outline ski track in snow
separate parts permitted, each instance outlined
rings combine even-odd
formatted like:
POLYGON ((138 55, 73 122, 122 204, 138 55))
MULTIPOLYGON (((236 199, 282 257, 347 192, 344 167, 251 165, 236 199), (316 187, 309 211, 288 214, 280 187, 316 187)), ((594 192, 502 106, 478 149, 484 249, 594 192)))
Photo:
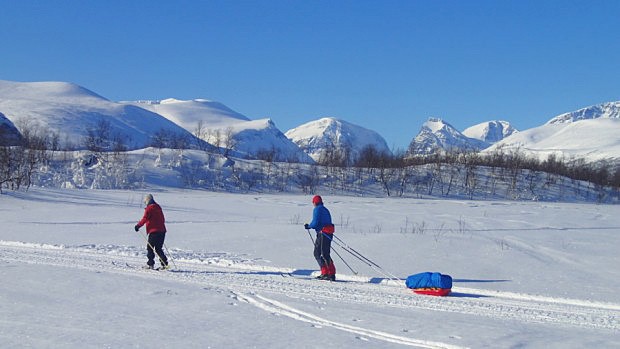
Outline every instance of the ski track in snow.
MULTIPOLYGON (((264 310, 318 326, 328 327, 357 334, 364 338, 368 337, 400 344, 425 348, 461 348, 453 345, 410 338, 336 322, 290 307, 283 303, 266 297, 265 294, 276 294, 298 299, 313 299, 389 307, 458 313, 519 322, 616 331, 620 330, 620 304, 561 298, 467 288, 453 287, 453 294, 449 297, 436 297, 416 295, 404 287, 404 282, 388 281, 379 284, 366 282, 349 277, 350 282, 328 282, 312 280, 308 277, 297 277, 293 269, 262 266, 242 257, 224 253, 200 253, 189 251, 172 251, 174 270, 164 272, 135 270, 141 268, 145 259, 143 249, 127 246, 97 246, 93 245, 75 246, 63 246, 0 241, 0 262, 36 264, 123 274, 134 277, 155 278, 173 282, 191 283, 210 289, 221 289, 232 293, 233 297, 264 310)), ((340 278, 347 280, 347 275, 340 278)))
POLYGON ((436 342, 415 339, 394 335, 379 331, 372 330, 331 321, 306 312, 301 311, 286 305, 280 302, 275 301, 259 295, 250 296, 246 294, 235 294, 236 298, 270 312, 286 316, 294 319, 312 324, 316 326, 327 326, 344 331, 358 334, 364 336, 399 344, 425 348, 434 348, 457 349, 462 347, 436 342))

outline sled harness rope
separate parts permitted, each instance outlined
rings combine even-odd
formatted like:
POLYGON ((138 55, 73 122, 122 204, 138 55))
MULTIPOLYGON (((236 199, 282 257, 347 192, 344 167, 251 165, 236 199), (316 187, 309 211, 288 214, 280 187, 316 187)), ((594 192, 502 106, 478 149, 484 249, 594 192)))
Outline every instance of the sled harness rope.
POLYGON ((354 249, 348 245, 340 238, 334 235, 335 240, 331 240, 338 246, 372 268, 381 273, 389 279, 400 282, 400 278, 389 272, 384 269, 377 264, 354 249))
MULTIPOLYGON (((358 271, 357 273, 344 259, 336 250, 332 248, 332 250, 340 259, 355 275, 358 275, 358 271)), ((313 238, 309 229, 307 229, 307 231, 311 240, 314 246, 315 242, 313 238)), ((326 235, 331 241, 332 239, 328 236, 332 234, 328 234, 320 233, 326 235)))

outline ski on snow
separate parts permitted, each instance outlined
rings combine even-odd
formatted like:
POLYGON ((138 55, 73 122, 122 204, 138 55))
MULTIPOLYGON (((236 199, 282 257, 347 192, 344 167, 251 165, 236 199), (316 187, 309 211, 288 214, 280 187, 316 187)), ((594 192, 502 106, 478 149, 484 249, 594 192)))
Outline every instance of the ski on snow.
POLYGON ((120 263, 113 261, 112 260, 112 265, 117 266, 125 267, 137 270, 152 271, 169 271, 172 269, 168 266, 169 267, 159 267, 155 268, 155 267, 150 268, 147 266, 143 266, 139 267, 139 266, 132 265, 126 262, 124 263, 120 263))
POLYGON ((336 282, 345 282, 347 281, 339 280, 335 280, 321 279, 307 275, 303 275, 290 273, 281 273, 281 276, 287 278, 292 278, 304 280, 311 280, 325 282, 323 281, 336 282))

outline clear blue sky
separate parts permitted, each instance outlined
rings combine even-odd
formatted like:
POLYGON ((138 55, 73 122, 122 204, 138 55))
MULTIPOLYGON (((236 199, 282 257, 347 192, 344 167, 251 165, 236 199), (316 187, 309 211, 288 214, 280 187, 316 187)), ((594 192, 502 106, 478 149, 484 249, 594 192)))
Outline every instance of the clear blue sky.
POLYGON ((261 0, 250 1, 64 0, 0 0, 0 79, 18 81, 66 81, 80 84, 111 100, 161 99, 173 97, 180 99, 204 98, 219 101, 253 119, 270 117, 282 131, 324 116, 335 116, 381 133, 390 146, 405 148, 428 117, 440 117, 459 129, 496 118, 511 121, 519 130, 538 126, 557 114, 604 102, 620 100, 620 1, 473 0, 379 1, 261 0))

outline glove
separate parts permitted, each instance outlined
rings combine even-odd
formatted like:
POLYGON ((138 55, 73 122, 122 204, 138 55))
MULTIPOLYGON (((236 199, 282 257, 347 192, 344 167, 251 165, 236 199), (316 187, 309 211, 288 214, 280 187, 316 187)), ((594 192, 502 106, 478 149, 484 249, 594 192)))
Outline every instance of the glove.
POLYGON ((135 229, 136 232, 138 232, 140 228, 140 226, 139 225, 135 225, 134 229, 135 229))
POLYGON ((304 224, 304 228, 308 230, 309 228, 310 230, 309 224, 305 223, 307 224, 304 224))

